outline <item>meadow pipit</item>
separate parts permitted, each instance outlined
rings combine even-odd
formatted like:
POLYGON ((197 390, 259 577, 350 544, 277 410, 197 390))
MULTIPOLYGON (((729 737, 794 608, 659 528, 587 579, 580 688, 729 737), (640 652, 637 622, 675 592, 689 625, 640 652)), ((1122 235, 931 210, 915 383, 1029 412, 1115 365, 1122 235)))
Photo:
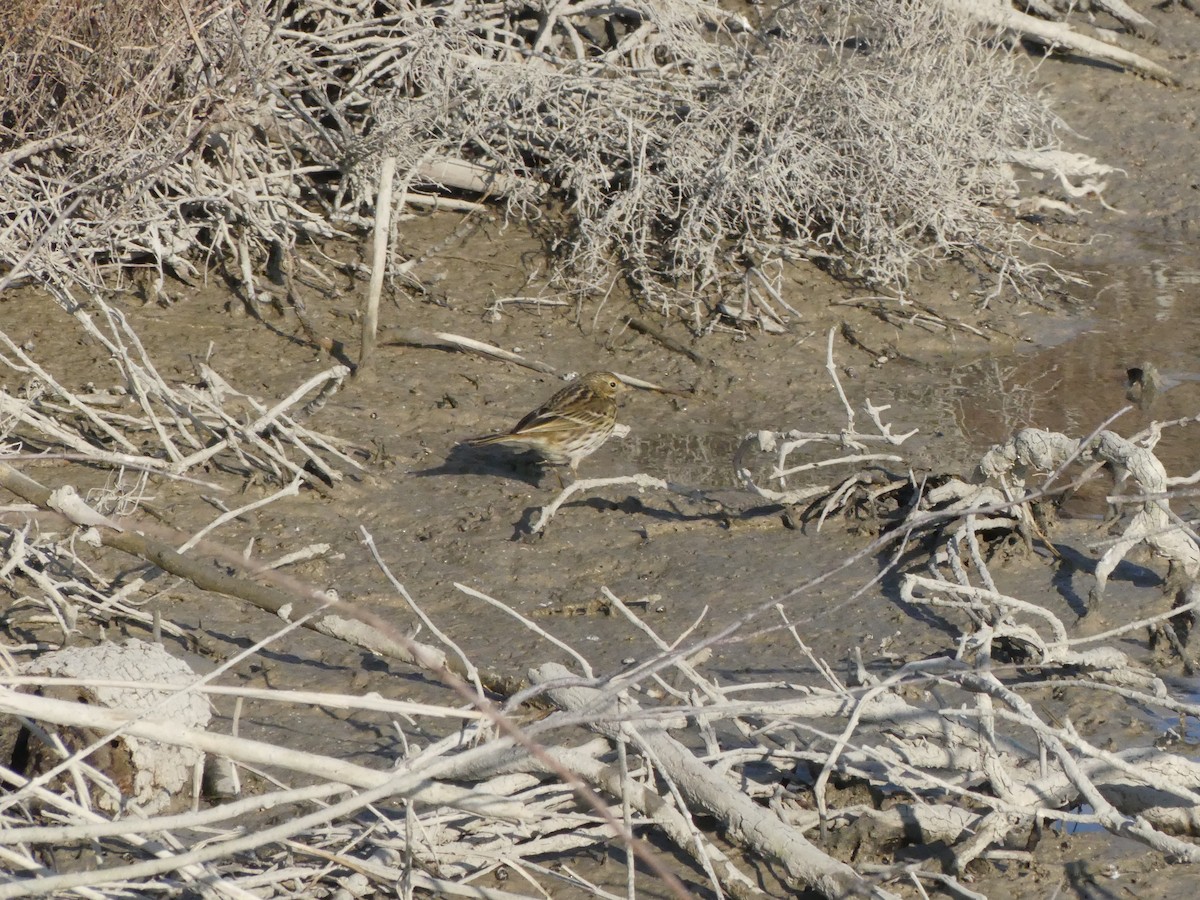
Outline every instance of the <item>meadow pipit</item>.
POLYGON ((582 376, 556 393, 547 401, 524 417, 510 431, 471 439, 465 443, 474 446, 502 444, 535 451, 548 463, 555 466, 568 465, 575 476, 581 460, 595 451, 609 438, 614 429, 617 409, 616 398, 627 386, 615 375, 608 372, 593 372, 582 376))

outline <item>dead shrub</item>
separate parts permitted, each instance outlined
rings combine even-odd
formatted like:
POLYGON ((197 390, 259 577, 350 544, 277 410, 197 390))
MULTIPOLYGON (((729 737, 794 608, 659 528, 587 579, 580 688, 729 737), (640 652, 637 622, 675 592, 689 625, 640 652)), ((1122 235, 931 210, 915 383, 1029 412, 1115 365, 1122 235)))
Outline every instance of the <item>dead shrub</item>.
POLYGON ((506 200, 509 215, 537 218, 550 195, 566 212, 550 240, 565 281, 583 297, 623 276, 658 310, 687 315, 699 327, 731 284, 752 270, 779 284, 778 261, 815 260, 842 276, 901 288, 916 267, 947 256, 969 258, 1005 281, 1023 283, 1032 271, 1019 254, 1027 239, 1012 211, 1021 189, 1009 161, 1035 167, 1038 152, 1058 147, 1055 118, 1033 93, 1018 62, 986 45, 967 18, 932 2, 902 4, 857 0, 786 9, 754 25, 705 3, 640 0, 612 10, 572 1, 545 9, 470 3, 452 13, 439 4, 398 2, 336 6, 303 2, 72 3, 44 0, 0 14, 8 35, 0 54, 0 162, 0 260, 15 273, 57 283, 105 284, 100 263, 148 264, 185 274, 214 259, 228 266, 254 301, 256 272, 307 237, 354 233, 371 226, 380 158, 398 160, 397 194, 418 202, 417 192, 441 187, 506 200))

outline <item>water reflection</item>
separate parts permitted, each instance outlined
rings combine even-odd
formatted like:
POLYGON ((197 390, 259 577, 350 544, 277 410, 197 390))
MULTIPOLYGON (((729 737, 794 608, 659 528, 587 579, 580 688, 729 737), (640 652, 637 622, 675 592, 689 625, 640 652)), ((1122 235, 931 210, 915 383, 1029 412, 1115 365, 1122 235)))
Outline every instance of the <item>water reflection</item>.
POLYGON ((1151 266, 1155 288, 1154 299, 1156 307, 1155 316, 1159 321, 1170 322, 1178 305, 1188 293, 1192 294, 1192 315, 1195 316, 1195 299, 1197 291, 1188 291, 1187 288, 1200 285, 1200 269, 1187 268, 1169 269, 1165 263, 1157 262, 1151 266))
MULTIPOLYGON (((1129 404, 1127 371, 1148 361, 1162 374, 1163 388, 1148 408, 1133 407, 1109 426, 1122 435, 1133 435, 1152 422, 1200 415, 1200 268, 1154 260, 1116 272, 1089 271, 1094 286, 1079 312, 1068 318, 1048 318, 1028 330, 1035 340, 1023 350, 1003 349, 1000 354, 949 369, 941 383, 922 377, 908 381, 885 370, 851 389, 856 406, 868 395, 875 403, 891 403, 900 427, 920 426, 921 434, 906 447, 918 465, 941 471, 969 471, 984 451, 1024 427, 1047 428, 1082 438, 1129 404), (926 460, 918 456, 923 441, 942 432, 957 440, 934 442, 936 458, 926 460)), ((719 423, 696 423, 693 432, 654 432, 643 426, 625 439, 621 454, 638 470, 696 487, 723 488, 737 487, 731 460, 744 429, 725 428, 719 423)), ((1156 451, 1171 475, 1187 475, 1200 468, 1198 426, 1166 429, 1156 451)))
POLYGON ((723 432, 710 433, 694 432, 690 433, 665 433, 631 434, 623 443, 623 455, 633 460, 637 470, 689 486, 711 488, 727 488, 736 486, 732 461, 741 433, 723 432))
MULTIPOLYGON (((1200 414, 1200 268, 1157 260, 1116 273, 1092 273, 1096 288, 1089 315, 1073 335, 1056 334, 1048 328, 1045 342, 1034 332, 1039 345, 1004 362, 983 360, 953 371, 957 399, 956 422, 977 450, 1004 439, 1020 427, 1037 426, 1083 437, 1127 403, 1127 370, 1149 360, 1162 373, 1164 386, 1149 409, 1133 408, 1110 426, 1126 436, 1145 428, 1152 421, 1165 421, 1200 414)), ((1200 455, 1193 427, 1167 429, 1156 452, 1172 475, 1185 475, 1200 468, 1200 455)))

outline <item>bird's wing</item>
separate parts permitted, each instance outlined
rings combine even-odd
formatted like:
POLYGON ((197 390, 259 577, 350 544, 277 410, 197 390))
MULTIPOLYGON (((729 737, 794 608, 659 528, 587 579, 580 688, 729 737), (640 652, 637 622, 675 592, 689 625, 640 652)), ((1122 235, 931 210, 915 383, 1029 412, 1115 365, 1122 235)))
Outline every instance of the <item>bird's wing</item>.
POLYGON ((578 384, 573 383, 560 390, 545 402, 522 418, 512 430, 513 434, 522 433, 538 427, 543 424, 558 417, 562 411, 570 406, 572 402, 580 393, 578 384))
POLYGON ((513 430, 513 435, 547 435, 565 431, 573 431, 582 427, 589 428, 603 425, 611 416, 607 415, 605 410, 592 405, 561 409, 542 408, 525 417, 513 430))

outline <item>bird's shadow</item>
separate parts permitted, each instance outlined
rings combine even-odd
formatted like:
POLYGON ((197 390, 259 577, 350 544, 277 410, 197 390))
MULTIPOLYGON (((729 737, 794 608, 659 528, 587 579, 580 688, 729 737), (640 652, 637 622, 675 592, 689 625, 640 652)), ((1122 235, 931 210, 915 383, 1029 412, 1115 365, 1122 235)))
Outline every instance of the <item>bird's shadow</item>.
MULTIPOLYGON (((691 512, 678 508, 669 502, 663 506, 655 506, 648 503, 636 493, 631 493, 620 499, 580 493, 572 500, 563 504, 559 511, 575 508, 588 508, 602 512, 617 512, 638 517, 638 521, 647 520, 681 523, 707 523, 717 527, 727 524, 731 517, 730 513, 723 508, 702 512, 691 512)), ((523 541, 539 539, 547 532, 533 532, 533 523, 545 507, 534 506, 526 509, 514 528, 513 541, 523 541)), ((772 505, 738 514, 737 518, 745 520, 778 514, 782 507, 772 505)))
POLYGON ((496 477, 521 481, 533 487, 540 487, 550 484, 557 487, 558 483, 550 469, 535 452, 525 452, 502 446, 491 446, 477 447, 466 444, 458 444, 453 447, 439 466, 411 471, 412 475, 419 477, 460 476, 496 477))
MULTIPOLYGON (((1055 585, 1074 611, 1082 618, 1089 613, 1089 601, 1074 588, 1073 576, 1082 575, 1091 576, 1093 580, 1100 560, 1063 544, 1057 544, 1061 559, 1055 578, 1055 585)), ((1146 589, 1165 585, 1164 578, 1150 566, 1128 559, 1122 559, 1109 575, 1108 583, 1112 585, 1123 582, 1140 589, 1146 589)))
POLYGON ((1054 544, 1058 554, 1058 562, 1053 568, 1052 585, 1077 617, 1082 618, 1088 614, 1088 598, 1078 590, 1076 583, 1078 575, 1090 573, 1094 574, 1096 560, 1065 544, 1054 544))

